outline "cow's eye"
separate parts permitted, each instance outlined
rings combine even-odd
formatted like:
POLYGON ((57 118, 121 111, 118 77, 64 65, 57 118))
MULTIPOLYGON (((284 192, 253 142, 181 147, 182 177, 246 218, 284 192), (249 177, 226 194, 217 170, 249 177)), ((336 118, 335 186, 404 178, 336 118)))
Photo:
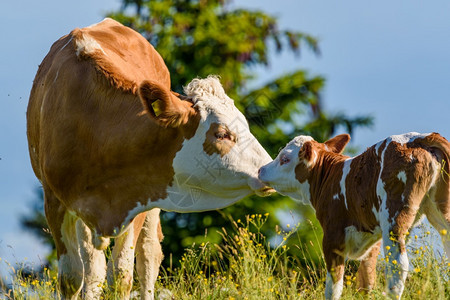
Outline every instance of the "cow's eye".
POLYGON ((286 164, 290 162, 290 160, 286 155, 282 155, 284 156, 281 156, 280 161, 280 165, 282 165, 286 164))
POLYGON ((215 133, 215 137, 220 140, 231 140, 231 135, 224 131, 220 131, 215 133))

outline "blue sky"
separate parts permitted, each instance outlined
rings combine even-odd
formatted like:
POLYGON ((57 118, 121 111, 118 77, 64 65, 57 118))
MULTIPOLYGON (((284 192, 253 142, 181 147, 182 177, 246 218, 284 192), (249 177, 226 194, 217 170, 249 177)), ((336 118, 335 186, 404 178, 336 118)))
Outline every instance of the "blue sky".
MULTIPOLYGON (((363 149, 390 135, 412 131, 425 132, 436 131, 450 139, 449 115, 450 109, 450 2, 443 0, 430 1, 408 0, 391 1, 383 0, 367 2, 358 0, 340 1, 308 0, 247 0, 239 2, 239 6, 262 10, 279 18, 280 29, 288 28, 305 32, 317 37, 320 41, 321 57, 314 56, 305 48, 299 58, 289 53, 280 55, 273 53, 269 69, 254 68, 259 77, 255 86, 285 73, 300 68, 306 69, 312 74, 325 76, 327 82, 323 97, 326 110, 332 112, 344 112, 350 115, 369 114, 375 117, 375 125, 370 129, 358 129, 353 136, 353 144, 363 149)), ((0 257, 13 263, 26 259, 38 263, 46 250, 30 235, 20 230, 19 216, 28 211, 38 183, 31 169, 27 150, 25 114, 29 94, 37 68, 54 41, 76 27, 83 27, 101 21, 106 13, 119 7, 120 1, 97 0, 93 1, 84 0, 65 2, 53 0, 29 1, 8 1, 2 5, 4 14, 0 20, 0 32, 3 40, 0 52, 0 201, 0 257)))

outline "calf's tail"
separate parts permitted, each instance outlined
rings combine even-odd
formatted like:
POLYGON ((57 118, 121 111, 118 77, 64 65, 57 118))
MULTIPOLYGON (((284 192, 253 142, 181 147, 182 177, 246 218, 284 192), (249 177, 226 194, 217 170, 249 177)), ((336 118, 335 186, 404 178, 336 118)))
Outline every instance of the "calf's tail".
POLYGON ((426 146, 431 153, 436 157, 437 157, 441 166, 440 174, 440 178, 437 183, 438 188, 436 196, 436 200, 441 211, 445 215, 448 222, 450 222, 450 143, 443 137, 437 133, 433 133, 419 141, 420 144, 426 146))

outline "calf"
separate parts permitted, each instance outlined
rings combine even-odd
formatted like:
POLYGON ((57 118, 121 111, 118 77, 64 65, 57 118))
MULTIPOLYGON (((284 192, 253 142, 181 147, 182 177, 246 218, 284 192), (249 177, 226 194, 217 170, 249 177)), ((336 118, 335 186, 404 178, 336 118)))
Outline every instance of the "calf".
POLYGON ((442 233, 442 238, 447 256, 450 257, 450 238, 445 233, 450 229, 449 174, 450 143, 437 133, 426 134, 409 133, 390 137, 374 145, 358 156, 351 158, 341 154, 351 137, 347 134, 339 135, 323 143, 318 143, 308 136, 297 136, 281 151, 276 159, 259 170, 259 178, 282 194, 289 196, 313 207, 324 232, 323 241, 323 248, 327 269, 326 288, 325 293, 326 299, 338 299, 343 292, 344 258, 363 260, 357 275, 360 287, 368 289, 374 284, 376 259, 381 239, 385 248, 385 254, 389 261, 385 271, 387 282, 387 292, 393 298, 401 298, 408 269, 408 259, 405 247, 405 239, 411 227, 422 215, 426 215, 431 224, 442 233))

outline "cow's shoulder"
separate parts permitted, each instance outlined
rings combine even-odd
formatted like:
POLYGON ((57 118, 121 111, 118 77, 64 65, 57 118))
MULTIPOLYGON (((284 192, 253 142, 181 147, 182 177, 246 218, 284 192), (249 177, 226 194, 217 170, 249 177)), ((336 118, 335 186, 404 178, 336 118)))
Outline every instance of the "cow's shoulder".
POLYGON ((140 34, 132 29, 123 25, 117 21, 107 18, 101 22, 88 27, 75 29, 69 34, 78 60, 90 60, 98 71, 115 87, 128 92, 136 93, 139 85, 144 80, 153 80, 158 82, 163 86, 170 89, 170 74, 162 58, 149 42, 140 34))

